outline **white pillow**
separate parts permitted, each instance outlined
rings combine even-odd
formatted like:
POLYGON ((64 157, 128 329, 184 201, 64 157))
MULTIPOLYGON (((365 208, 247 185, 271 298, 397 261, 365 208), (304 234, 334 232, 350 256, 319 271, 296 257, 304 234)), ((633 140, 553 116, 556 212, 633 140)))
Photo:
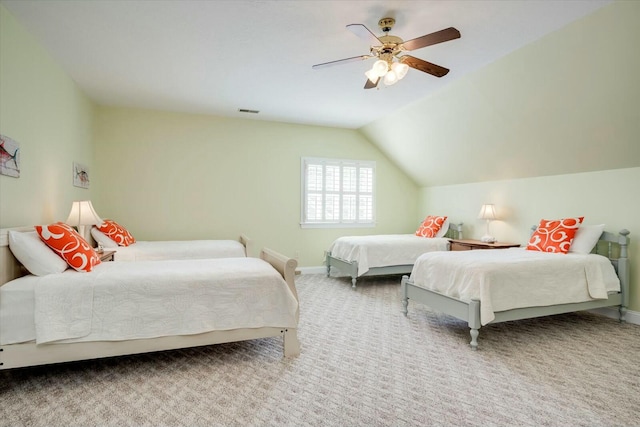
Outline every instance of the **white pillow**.
POLYGON ((589 254, 597 243, 605 228, 605 224, 598 225, 580 225, 575 235, 570 247, 569 252, 572 253, 589 254))
POLYGON ((13 254, 32 275, 41 276, 57 273, 61 273, 67 269, 69 264, 52 250, 41 240, 36 231, 30 232, 20 232, 13 230, 9 230, 8 234, 9 246, 13 254))
POLYGON ((118 248, 119 246, 117 243, 105 234, 100 231, 96 227, 92 227, 91 234, 94 239, 98 244, 102 244, 103 248, 118 248))
POLYGON ((444 236, 447 232, 449 228, 449 218, 447 217, 440 229, 436 234, 435 237, 438 238, 444 237, 444 236))

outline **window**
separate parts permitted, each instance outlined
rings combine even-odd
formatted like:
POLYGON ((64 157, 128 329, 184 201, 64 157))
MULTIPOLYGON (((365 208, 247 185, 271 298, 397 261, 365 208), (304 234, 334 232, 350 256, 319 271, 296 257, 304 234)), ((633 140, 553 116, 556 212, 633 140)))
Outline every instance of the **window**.
POLYGON ((374 202, 375 178, 375 161, 365 161, 313 158, 302 158, 302 213, 301 226, 306 228, 319 227, 373 227, 375 223, 375 206, 374 202))

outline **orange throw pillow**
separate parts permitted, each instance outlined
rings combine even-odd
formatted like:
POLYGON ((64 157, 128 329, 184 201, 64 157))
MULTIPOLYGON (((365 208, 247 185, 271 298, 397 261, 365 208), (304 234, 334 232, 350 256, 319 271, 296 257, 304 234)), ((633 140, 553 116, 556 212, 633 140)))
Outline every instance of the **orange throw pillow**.
POLYGON ((447 216, 427 216, 417 230, 415 234, 417 236, 431 238, 436 237, 437 232, 440 230, 447 218, 447 216))
POLYGON ((61 222, 56 223, 43 226, 35 226, 36 231, 42 240, 54 251, 66 261, 68 265, 78 271, 90 272, 94 266, 100 264, 100 258, 90 244, 76 232, 73 228, 66 224, 61 222))
POLYGON ((128 246, 131 244, 136 242, 135 238, 123 227, 114 221, 108 219, 103 221, 101 225, 96 228, 100 231, 106 235, 120 246, 128 246))
POLYGON ((573 218, 568 218, 557 220, 541 220, 539 225, 536 230, 532 235, 526 249, 529 250, 556 253, 562 253, 566 254, 569 250, 574 237, 582 222, 584 217, 577 217, 573 218))

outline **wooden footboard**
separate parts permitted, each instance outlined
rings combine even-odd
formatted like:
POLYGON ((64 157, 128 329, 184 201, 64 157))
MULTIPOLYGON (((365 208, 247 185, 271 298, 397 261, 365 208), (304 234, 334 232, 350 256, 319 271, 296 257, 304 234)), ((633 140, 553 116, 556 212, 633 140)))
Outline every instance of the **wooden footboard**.
MULTIPOLYGON (((283 336, 284 357, 293 357, 299 355, 300 349, 296 328, 263 327, 261 328, 249 328, 210 332, 192 335, 170 336, 150 339, 50 344, 37 345, 33 342, 0 346, 0 370, 31 366, 133 354, 216 344, 255 339, 283 336)), ((297 301, 298 296, 294 280, 297 261, 266 248, 260 252, 260 258, 270 263, 283 277, 297 301)), ((24 271, 8 249, 7 230, 0 230, 0 272, 2 280, 0 286, 10 280, 24 275, 24 271)), ((33 228, 20 227, 19 231, 29 231, 33 228)), ((299 307, 296 313, 296 321, 299 317, 299 307)))

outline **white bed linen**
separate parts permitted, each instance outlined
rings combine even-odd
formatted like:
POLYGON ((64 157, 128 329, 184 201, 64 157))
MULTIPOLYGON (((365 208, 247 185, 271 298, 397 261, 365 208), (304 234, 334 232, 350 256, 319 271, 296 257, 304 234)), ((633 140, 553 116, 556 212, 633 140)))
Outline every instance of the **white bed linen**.
POLYGON ((620 290, 620 282, 611 263, 606 257, 593 254, 556 254, 531 251, 521 248, 496 250, 481 250, 440 253, 428 253, 419 257, 414 265, 410 279, 415 285, 468 302, 477 298, 481 303, 481 324, 485 325, 493 320, 496 312, 517 308, 573 303, 608 298, 608 292, 616 292, 620 290))
MULTIPOLYGON (((64 273, 39 277, 29 276, 17 280, 27 279, 26 284, 33 287, 32 336, 24 336, 30 328, 22 328, 21 342, 35 339, 37 343, 121 340, 195 334, 215 330, 227 330, 239 328, 278 327, 297 327, 295 315, 298 303, 286 283, 274 268, 260 258, 238 258, 198 260, 171 260, 160 262, 119 263, 111 262, 99 264, 91 273, 81 273, 69 270, 64 273)), ((15 285, 11 282, 1 288, 3 301, 7 286, 11 289, 15 285)), ((15 339, 16 334, 10 333, 8 337, 15 339)))
MULTIPOLYGON (((35 331, 34 312, 35 306, 34 289, 39 277, 40 276, 28 275, 23 277, 13 280, 0 287, 0 345, 4 345, 29 341, 35 339, 35 331)), ((72 270, 65 270, 69 272, 72 270)))
POLYGON ((336 239, 328 249, 332 256, 349 262, 358 261, 358 276, 365 274, 370 268, 413 264, 422 253, 433 251, 449 251, 449 240, 445 238, 428 238, 416 236, 412 234, 391 235, 346 236, 336 239))
POLYGON ((115 250, 114 261, 141 261, 193 259, 224 258, 245 257, 245 248, 239 241, 229 240, 193 240, 191 241, 138 241, 128 246, 119 246, 115 248, 105 248, 105 250, 115 250))

